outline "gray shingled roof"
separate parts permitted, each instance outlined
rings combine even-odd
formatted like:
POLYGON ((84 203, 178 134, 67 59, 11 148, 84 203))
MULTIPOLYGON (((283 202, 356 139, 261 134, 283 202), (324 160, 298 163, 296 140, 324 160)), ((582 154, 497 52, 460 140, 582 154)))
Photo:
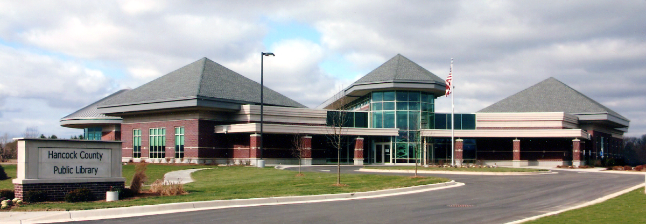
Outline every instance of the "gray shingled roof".
MULTIPOLYGON (((110 106, 131 105, 135 104, 161 102, 178 99, 196 98, 217 99, 245 104, 260 104, 260 84, 237 73, 207 58, 201 59, 134 89, 104 102, 100 104, 101 107, 110 106)), ((270 89, 265 86, 264 91, 264 103, 270 105, 292 107, 297 107, 301 108, 305 106, 285 96, 270 89)))
POLYGON ((572 114, 601 113, 607 113, 626 120, 628 119, 588 97, 567 85, 552 77, 549 78, 530 87, 491 105, 478 112, 564 112, 572 114))
POLYGON ((62 118, 61 120, 83 119, 86 118, 95 118, 116 119, 122 119, 119 117, 115 117, 107 116, 97 111, 97 107, 100 103, 129 91, 129 89, 122 89, 95 102, 87 106, 82 108, 77 111, 70 114, 62 118))
POLYGON ((439 83, 444 83, 445 81, 429 71, 407 58, 398 53, 397 55, 392 58, 355 82, 351 85, 380 82, 405 81, 423 81, 427 82, 431 81, 439 83))

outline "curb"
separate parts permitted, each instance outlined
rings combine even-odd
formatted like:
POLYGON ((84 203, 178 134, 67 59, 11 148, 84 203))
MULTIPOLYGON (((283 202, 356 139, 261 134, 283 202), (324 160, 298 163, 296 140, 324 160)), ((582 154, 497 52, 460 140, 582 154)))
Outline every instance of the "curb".
MULTIPOLYGON (((469 175, 480 175, 503 176, 510 176, 531 175, 559 174, 557 172, 550 171, 528 172, 478 172, 456 171, 435 171, 419 170, 416 172, 423 174, 446 174, 469 175)), ((361 172, 366 172, 387 173, 414 173, 414 170, 390 170, 372 169, 368 169, 362 168, 356 171, 361 172)))
POLYGON ((584 203, 568 208, 535 216, 527 218, 506 223, 507 224, 517 224, 538 219, 544 217, 550 216, 562 213, 568 211, 577 209, 593 205, 606 201, 606 200, 614 198, 627 193, 636 189, 643 188, 644 188, 645 184, 640 184, 635 186, 634 186, 615 193, 584 203))
POLYGON ((94 220, 130 217, 161 214, 195 211, 217 209, 243 207, 250 207, 272 205, 279 205, 338 201, 364 199, 384 197, 416 193, 445 189, 462 186, 466 184, 453 181, 435 184, 364 192, 332 194, 305 196, 293 196, 262 198, 244 199, 223 200, 192 202, 176 203, 156 205, 149 205, 126 207, 103 209, 74 211, 54 212, 50 215, 46 215, 38 217, 15 220, 2 223, 17 223, 21 224, 30 223, 41 223, 64 222, 94 220))

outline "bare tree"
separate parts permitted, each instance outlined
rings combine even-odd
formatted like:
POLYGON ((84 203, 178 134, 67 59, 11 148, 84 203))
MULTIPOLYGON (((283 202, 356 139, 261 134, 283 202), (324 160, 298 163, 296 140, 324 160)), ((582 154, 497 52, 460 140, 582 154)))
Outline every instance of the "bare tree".
POLYGON ((0 162, 4 162, 6 158, 5 155, 7 150, 6 146, 8 142, 8 135, 6 132, 4 135, 0 137, 0 162))
POLYGON ((291 144, 292 142, 292 146, 291 150, 292 154, 295 158, 297 158, 299 165, 299 172, 296 176, 303 176, 301 169, 303 155, 305 148, 305 143, 303 138, 304 136, 300 134, 296 134, 293 138, 291 144))
POLYGON ((37 138, 39 136, 39 132, 37 127, 33 126, 34 127, 27 127, 24 134, 24 138, 37 138))
POLYGON ((345 126, 348 122, 346 98, 339 94, 337 96, 337 101, 332 105, 336 110, 332 111, 328 111, 327 116, 327 123, 328 127, 327 130, 328 134, 327 135, 328 141, 333 147, 337 149, 337 181, 336 185, 341 186, 340 171, 340 151, 343 146, 343 138, 347 131, 347 129, 345 126))
POLYGON ((6 133, 0 137, 0 162, 3 162, 9 159, 13 159, 16 158, 17 154, 17 149, 16 151, 17 146, 16 142, 12 140, 9 140, 9 137, 7 133, 6 133))

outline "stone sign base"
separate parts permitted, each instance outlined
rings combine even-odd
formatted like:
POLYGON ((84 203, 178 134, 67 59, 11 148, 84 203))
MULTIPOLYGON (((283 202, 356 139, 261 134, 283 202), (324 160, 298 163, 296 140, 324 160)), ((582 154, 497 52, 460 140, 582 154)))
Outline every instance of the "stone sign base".
POLYGON ((99 199, 105 199, 106 193, 111 187, 123 189, 125 180, 122 176, 121 151, 121 142, 113 141, 95 141, 36 139, 18 139, 17 178, 12 180, 16 198, 24 199, 26 193, 30 191, 40 191, 44 193, 47 201, 57 201, 64 200, 65 196, 71 191, 82 188, 87 188, 99 199))
POLYGON ((14 190, 16 199, 17 198, 23 199, 25 192, 30 191, 40 191, 44 192, 47 196, 47 201, 60 201, 64 200, 65 195, 70 191, 82 188, 86 188, 90 190, 95 195, 97 199, 101 200, 105 199, 105 192, 110 190, 110 186, 116 189, 124 189, 124 183, 122 180, 117 182, 94 182, 72 183, 45 183, 23 184, 14 184, 14 190))

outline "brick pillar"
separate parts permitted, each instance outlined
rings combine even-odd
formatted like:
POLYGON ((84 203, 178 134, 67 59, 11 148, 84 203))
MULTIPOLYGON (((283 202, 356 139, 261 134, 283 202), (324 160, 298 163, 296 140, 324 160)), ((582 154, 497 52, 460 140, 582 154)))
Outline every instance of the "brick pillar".
POLYGON ((514 167, 520 167, 521 158, 520 153, 520 140, 516 139, 514 140, 513 141, 513 159, 512 163, 514 167))
POLYGON ((301 152, 301 164, 304 165, 312 165, 312 136, 303 136, 302 139, 302 144, 303 149, 301 152))
POLYGON ((258 134, 251 134, 250 137, 249 149, 250 148, 249 158, 254 159, 256 159, 260 157, 260 153, 259 149, 260 145, 260 140, 261 136, 258 134))
POLYGON ((363 165, 364 158, 363 157, 364 139, 360 137, 358 137, 355 142, 354 161, 354 165, 363 165))
POLYGON ((454 151, 455 161, 456 165, 461 166, 463 163, 463 139, 457 139, 455 143, 455 153, 454 151))
POLYGON ((578 139, 574 139, 573 142, 572 153, 573 151, 572 166, 578 166, 582 165, 581 162, 581 141, 578 139))

